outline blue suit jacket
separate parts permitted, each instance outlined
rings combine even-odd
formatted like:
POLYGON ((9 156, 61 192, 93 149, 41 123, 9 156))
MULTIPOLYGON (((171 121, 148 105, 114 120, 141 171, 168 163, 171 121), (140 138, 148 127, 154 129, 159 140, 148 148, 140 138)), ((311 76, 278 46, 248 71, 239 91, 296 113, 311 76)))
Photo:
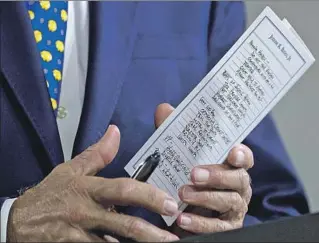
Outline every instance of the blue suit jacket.
MULTIPOLYGON (((74 148, 74 155, 78 154, 101 137, 110 123, 116 124, 121 129, 121 145, 118 155, 110 166, 98 175, 107 177, 116 177, 127 176, 123 167, 151 135, 154 131, 153 115, 157 105, 165 101, 176 107, 225 53, 242 33, 245 27, 245 10, 243 4, 238 2, 90 2, 90 40, 87 82, 84 107, 74 148)), ((6 198, 18 196, 19 189, 39 183, 54 167, 63 162, 63 155, 55 118, 51 108, 38 53, 24 2, 0 2, 0 206, 6 198)), ((253 183, 253 196, 245 223, 250 224, 285 216, 308 212, 307 204, 302 188, 281 142, 271 118, 267 117, 261 123, 248 137, 244 142, 253 150, 255 157, 255 166, 250 172, 253 183)), ((128 209, 129 213, 141 216, 158 225, 164 224, 160 217, 141 209, 128 209)))

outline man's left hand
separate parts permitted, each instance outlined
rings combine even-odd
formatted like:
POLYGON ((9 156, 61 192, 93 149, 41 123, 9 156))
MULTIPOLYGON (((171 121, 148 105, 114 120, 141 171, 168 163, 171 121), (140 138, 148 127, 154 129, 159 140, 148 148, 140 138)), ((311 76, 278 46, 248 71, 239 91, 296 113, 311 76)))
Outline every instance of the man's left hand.
MULTIPOLYGON (((177 219, 176 224, 185 231, 192 233, 210 233, 230 230, 242 227, 245 216, 247 212, 252 193, 250 182, 250 177, 247 170, 253 167, 254 161, 252 152, 247 146, 240 144, 231 150, 224 164, 199 166, 194 168, 191 173, 191 177, 192 185, 185 185, 179 189, 179 193, 180 199, 189 205, 194 209, 181 214, 177 219), (213 216, 213 211, 217 212, 218 216, 213 216)), ((161 104, 157 109, 155 116, 155 123, 157 128, 163 122, 174 109, 170 104, 161 104)), ((173 227, 174 232, 179 230, 173 227)))
POLYGON ((252 190, 250 184, 250 178, 247 172, 253 165, 253 156, 251 150, 242 144, 232 149, 225 163, 218 165, 208 165, 195 167, 191 173, 191 177, 192 185, 186 185, 180 188, 179 193, 181 200, 189 205, 204 208, 218 213, 218 217, 210 217, 189 213, 182 213, 177 220, 177 225, 187 231, 194 233, 209 233, 230 230, 242 227, 244 218, 247 212, 249 203, 251 198, 252 190))

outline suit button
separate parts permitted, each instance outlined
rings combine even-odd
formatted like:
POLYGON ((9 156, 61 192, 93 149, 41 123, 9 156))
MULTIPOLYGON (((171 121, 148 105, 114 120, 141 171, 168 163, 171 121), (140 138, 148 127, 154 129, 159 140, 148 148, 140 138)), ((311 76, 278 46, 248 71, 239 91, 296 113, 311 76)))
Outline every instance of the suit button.
POLYGON ((64 119, 67 115, 68 112, 67 111, 65 107, 61 106, 59 106, 58 109, 57 113, 57 117, 60 119, 64 119))

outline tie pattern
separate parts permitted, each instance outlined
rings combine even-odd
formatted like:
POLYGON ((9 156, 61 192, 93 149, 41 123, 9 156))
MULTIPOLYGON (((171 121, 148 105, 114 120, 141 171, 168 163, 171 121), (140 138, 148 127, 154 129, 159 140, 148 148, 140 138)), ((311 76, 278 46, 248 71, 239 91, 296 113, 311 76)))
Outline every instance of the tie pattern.
POLYGON ((68 13, 68 5, 67 1, 33 1, 27 2, 27 6, 34 33, 34 37, 41 57, 41 62, 45 77, 53 109, 56 115, 56 112, 58 107, 62 78, 64 50, 68 13))

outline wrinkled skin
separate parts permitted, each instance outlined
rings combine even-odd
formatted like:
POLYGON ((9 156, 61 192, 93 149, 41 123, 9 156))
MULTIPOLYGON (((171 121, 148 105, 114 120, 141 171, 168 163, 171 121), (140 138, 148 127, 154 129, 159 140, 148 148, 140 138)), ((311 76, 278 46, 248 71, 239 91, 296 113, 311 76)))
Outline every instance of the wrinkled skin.
POLYGON ((15 201, 11 209, 8 224, 8 241, 35 241, 40 242, 49 241, 86 242, 91 241, 98 242, 116 240, 107 235, 103 239, 90 232, 94 230, 101 230, 139 241, 169 241, 178 240, 176 236, 153 225, 139 218, 116 213, 109 210, 112 205, 136 205, 141 206, 163 215, 171 215, 177 212, 176 202, 164 192, 150 185, 127 178, 109 179, 94 177, 96 173, 112 161, 118 150, 120 139, 120 134, 117 126, 110 126, 103 138, 96 144, 92 146, 72 160, 58 166, 38 185, 28 190, 15 201))
MULTIPOLYGON (((126 178, 108 179, 93 176, 111 162, 117 153, 120 141, 120 132, 116 126, 111 125, 101 140, 73 159, 56 167, 40 184, 28 190, 15 201, 11 209, 8 222, 7 241, 36 241, 41 242, 50 241, 86 242, 90 241, 101 242, 114 242, 118 240, 107 234, 102 239, 94 234, 92 230, 101 230, 138 241, 174 241, 180 239, 175 235, 184 236, 186 232, 195 233, 217 232, 241 227, 246 213, 251 196, 250 180, 246 169, 253 167, 253 157, 251 151, 243 145, 239 145, 232 150, 224 164, 200 166, 193 169, 191 174, 192 184, 183 186, 179 192, 181 200, 194 207, 190 207, 187 212, 179 215, 175 226, 171 229, 172 233, 161 229, 139 218, 117 213, 111 211, 112 205, 125 205, 140 206, 163 215, 174 215, 178 212, 176 201, 164 192, 150 185, 126 178), (212 211, 220 212, 218 217, 210 217, 212 211)), ((155 114, 155 123, 157 127, 162 123, 173 110, 169 104, 161 104, 155 114)))
MULTIPOLYGON (((250 176, 246 171, 254 166, 253 152, 247 146, 240 144, 231 150, 226 160, 223 164, 215 165, 208 165, 195 167, 191 172, 191 184, 182 186, 179 190, 179 196, 182 201, 190 205, 185 212, 180 215, 171 230, 181 238, 187 236, 194 234, 219 232, 241 228, 243 225, 244 218, 247 212, 252 193, 250 182, 250 176)), ((158 127, 163 121, 174 109, 174 108, 167 104, 163 104, 158 107, 156 120, 158 123, 158 127)))

